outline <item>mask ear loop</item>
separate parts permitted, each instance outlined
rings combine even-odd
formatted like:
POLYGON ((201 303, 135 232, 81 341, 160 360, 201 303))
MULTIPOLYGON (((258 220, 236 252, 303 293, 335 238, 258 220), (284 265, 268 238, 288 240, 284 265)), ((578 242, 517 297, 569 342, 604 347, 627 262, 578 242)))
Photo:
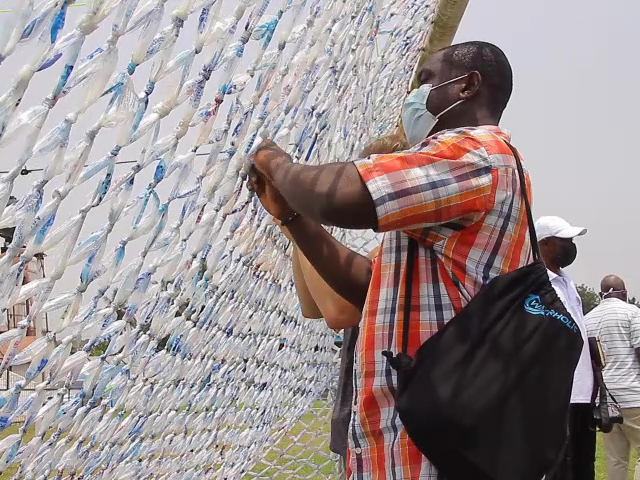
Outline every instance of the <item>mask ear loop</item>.
MULTIPOLYGON (((449 80, 435 86, 429 83, 426 83, 416 88, 415 90, 419 90, 424 87, 428 87, 429 93, 434 90, 442 86, 452 83, 468 76, 468 74, 466 74, 449 80)), ((440 116, 447 111, 460 103, 465 100, 461 100, 456 103, 439 114, 440 116)), ((411 90, 407 95, 411 93, 414 90, 411 90)))
POLYGON ((464 99, 458 101, 449 107, 445 109, 437 115, 436 114, 435 118, 438 119, 443 115, 455 107, 464 102, 464 99))
MULTIPOLYGON (((435 116, 436 120, 449 111, 463 102, 464 102, 465 98, 456 102, 435 116)), ((452 83, 468 76, 468 74, 465 74, 460 76, 444 82, 436 86, 431 88, 431 90, 435 90, 435 89, 448 84, 452 83)))
MULTIPOLYGON (((431 86, 431 84, 424 84, 419 86, 418 89, 422 88, 424 86, 429 86, 429 93, 435 89, 448 84, 452 83, 468 76, 468 74, 465 74, 458 77, 451 79, 440 84, 435 86, 431 86)), ((464 99, 458 101, 435 116, 436 122, 444 114, 464 101, 464 99)), ((401 124, 401 119, 398 123, 401 124)))
POLYGON ((627 294, 628 293, 626 289, 620 290, 615 290, 612 288, 611 288, 606 292, 600 292, 600 296, 603 300, 604 299, 609 295, 613 293, 623 293, 627 294))
POLYGON ((454 78, 432 87, 432 91, 433 90, 442 86, 452 83, 468 76, 470 74, 465 74, 458 77, 454 78))

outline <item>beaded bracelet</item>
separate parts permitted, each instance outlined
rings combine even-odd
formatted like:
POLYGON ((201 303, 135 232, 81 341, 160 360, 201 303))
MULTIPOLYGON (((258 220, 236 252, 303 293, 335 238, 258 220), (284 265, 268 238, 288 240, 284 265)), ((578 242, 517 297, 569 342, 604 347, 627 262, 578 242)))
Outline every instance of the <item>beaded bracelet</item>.
POLYGON ((288 217, 280 221, 280 226, 285 226, 292 222, 293 221, 298 217, 299 217, 299 213, 297 212, 295 212, 288 217))

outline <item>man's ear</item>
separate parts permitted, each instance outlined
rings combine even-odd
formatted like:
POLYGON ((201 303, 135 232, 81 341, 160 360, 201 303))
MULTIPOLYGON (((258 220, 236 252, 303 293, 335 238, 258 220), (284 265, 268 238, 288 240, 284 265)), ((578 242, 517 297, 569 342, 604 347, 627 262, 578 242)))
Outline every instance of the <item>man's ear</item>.
POLYGON ((480 89, 483 80, 481 74, 477 71, 471 71, 467 76, 466 80, 460 93, 460 99, 469 99, 476 95, 480 89))

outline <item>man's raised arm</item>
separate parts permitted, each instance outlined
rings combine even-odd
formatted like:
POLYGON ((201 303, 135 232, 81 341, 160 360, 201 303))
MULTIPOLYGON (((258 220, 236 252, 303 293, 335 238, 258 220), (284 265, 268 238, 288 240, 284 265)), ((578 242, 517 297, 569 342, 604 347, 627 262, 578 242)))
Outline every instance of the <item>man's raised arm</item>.
POLYGON ((336 240, 319 224, 293 211, 284 198, 275 188, 271 182, 260 173, 252 169, 249 174, 248 187, 256 193, 265 209, 275 218, 282 222, 284 220, 289 234, 301 252, 314 267, 323 280, 340 296, 358 308, 363 309, 371 276, 371 260, 353 251, 336 240))
POLYGON ((371 277, 371 260, 353 251, 339 242, 320 225, 300 216, 287 225, 288 230, 299 249, 321 277, 336 293, 359 309, 363 309, 371 277))
POLYGON ((370 193, 352 162, 343 162, 314 166, 292 163, 290 156, 271 141, 264 141, 253 157, 255 166, 286 200, 290 207, 302 216, 320 224, 357 229, 375 229, 377 225, 376 209, 370 193))

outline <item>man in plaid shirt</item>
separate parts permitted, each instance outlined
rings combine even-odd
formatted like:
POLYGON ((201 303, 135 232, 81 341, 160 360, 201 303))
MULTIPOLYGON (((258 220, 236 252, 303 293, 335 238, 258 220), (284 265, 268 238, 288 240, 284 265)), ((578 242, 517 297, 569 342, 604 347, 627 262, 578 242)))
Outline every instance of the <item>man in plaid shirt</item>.
POLYGON ((291 163, 291 158, 274 143, 266 140, 257 150, 249 183, 269 212, 287 226, 299 249, 336 293, 363 310, 354 371, 354 401, 349 443, 348 479, 437 479, 437 472, 408 437, 394 407, 396 374, 382 355, 383 350, 399 351, 401 347, 408 237, 417 239, 420 246, 416 252, 408 352, 410 356, 448 321, 492 278, 527 264, 531 258, 525 209, 522 203, 515 158, 507 144, 510 135, 497 126, 512 92, 512 72, 508 61, 499 47, 483 42, 468 42, 439 50, 424 63, 417 77, 421 86, 407 97, 402 113, 403 127, 412 149, 396 153, 371 156, 361 160, 312 166, 291 163), (385 233, 379 255, 373 263, 337 242, 321 225, 333 225, 345 228, 370 228, 385 233))

